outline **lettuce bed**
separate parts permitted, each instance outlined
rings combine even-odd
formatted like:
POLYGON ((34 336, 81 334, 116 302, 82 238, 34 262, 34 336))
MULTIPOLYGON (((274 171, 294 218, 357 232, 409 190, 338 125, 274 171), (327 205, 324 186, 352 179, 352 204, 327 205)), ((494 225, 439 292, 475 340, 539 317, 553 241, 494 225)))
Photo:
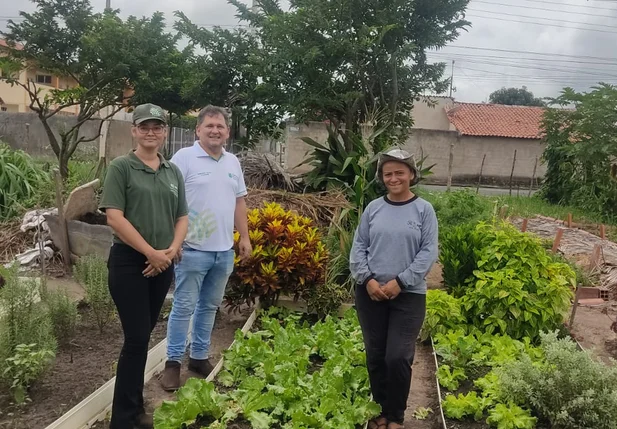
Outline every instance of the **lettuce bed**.
POLYGON ((275 308, 263 312, 257 322, 259 329, 244 335, 238 330, 235 343, 224 353, 224 369, 218 374, 215 384, 199 379, 191 379, 177 392, 177 400, 165 402, 155 413, 155 429, 251 427, 257 429, 355 428, 380 412, 380 406, 371 401, 362 336, 355 311, 349 310, 342 319, 328 318, 312 325, 301 315, 275 308))

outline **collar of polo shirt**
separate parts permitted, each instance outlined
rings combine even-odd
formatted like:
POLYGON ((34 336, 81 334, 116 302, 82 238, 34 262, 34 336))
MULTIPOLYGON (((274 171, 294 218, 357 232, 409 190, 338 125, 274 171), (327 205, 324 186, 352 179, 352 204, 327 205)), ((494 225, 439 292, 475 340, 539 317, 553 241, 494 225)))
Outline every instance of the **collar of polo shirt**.
POLYGON ((221 156, 217 159, 216 159, 206 152, 201 145, 199 140, 198 140, 194 142, 194 146, 193 146, 196 151, 197 155, 197 157, 208 157, 218 162, 224 156, 226 152, 225 148, 222 148, 221 156))
MULTIPOLYGON (((140 170, 146 171, 152 169, 146 165, 135 154, 133 149, 129 153, 129 161, 130 165, 133 169, 140 170)), ((161 166, 166 168, 170 168, 169 162, 158 152, 158 156, 160 160, 161 166)))

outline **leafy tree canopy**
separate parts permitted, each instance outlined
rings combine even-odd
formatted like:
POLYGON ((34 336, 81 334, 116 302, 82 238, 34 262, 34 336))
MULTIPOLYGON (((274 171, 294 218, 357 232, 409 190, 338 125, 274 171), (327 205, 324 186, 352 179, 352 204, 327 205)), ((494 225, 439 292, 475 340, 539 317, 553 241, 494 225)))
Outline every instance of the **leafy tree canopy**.
POLYGON ((525 86, 521 88, 506 88, 504 87, 490 94, 489 99, 490 103, 496 104, 528 106, 546 106, 546 104, 541 98, 535 98, 532 92, 527 90, 525 86))

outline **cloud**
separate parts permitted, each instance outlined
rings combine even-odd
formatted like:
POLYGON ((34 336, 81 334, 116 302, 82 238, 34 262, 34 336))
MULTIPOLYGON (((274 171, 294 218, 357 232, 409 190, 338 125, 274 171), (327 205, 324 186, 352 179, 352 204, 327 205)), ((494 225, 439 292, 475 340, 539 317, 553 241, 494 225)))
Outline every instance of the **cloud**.
MULTIPOLYGON (((472 22, 472 27, 461 35, 453 44, 429 56, 432 61, 455 62, 454 75, 455 97, 462 101, 486 101, 491 92, 504 86, 526 86, 539 97, 556 96, 566 84, 583 91, 599 81, 617 84, 617 55, 613 52, 617 43, 617 2, 588 2, 584 0, 547 0, 540 2, 529 0, 471 0, 467 19, 472 22)), ((111 0, 113 8, 119 8, 122 16, 148 16, 157 11, 164 12, 170 27, 174 21, 173 12, 181 9, 195 24, 233 26, 238 24, 235 8, 223 0, 111 0)), ((2 0, 3 4, 0 20, 0 30, 6 29, 6 16, 17 16, 20 10, 33 11, 33 4, 28 0, 2 0)), ((93 9, 102 11, 106 0, 92 0, 93 9)), ((243 0, 248 4, 252 0, 243 0)))

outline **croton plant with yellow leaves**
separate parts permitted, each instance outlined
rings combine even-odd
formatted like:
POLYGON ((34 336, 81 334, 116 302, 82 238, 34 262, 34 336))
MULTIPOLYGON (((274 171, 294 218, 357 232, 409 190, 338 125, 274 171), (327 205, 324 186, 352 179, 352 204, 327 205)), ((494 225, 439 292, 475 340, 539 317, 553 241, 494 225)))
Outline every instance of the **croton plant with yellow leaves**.
MULTIPOLYGON (((319 232, 310 218, 301 216, 294 212, 286 210, 276 203, 265 203, 262 208, 249 211, 248 216, 249 233, 253 251, 249 258, 242 260, 236 255, 235 267, 226 296, 227 305, 233 308, 245 303, 253 304, 258 296, 265 305, 273 303, 281 294, 290 296, 296 299, 306 297, 311 289, 324 282, 328 254, 319 232)), ((234 248, 238 256, 239 234, 236 230, 234 237, 234 248)))

